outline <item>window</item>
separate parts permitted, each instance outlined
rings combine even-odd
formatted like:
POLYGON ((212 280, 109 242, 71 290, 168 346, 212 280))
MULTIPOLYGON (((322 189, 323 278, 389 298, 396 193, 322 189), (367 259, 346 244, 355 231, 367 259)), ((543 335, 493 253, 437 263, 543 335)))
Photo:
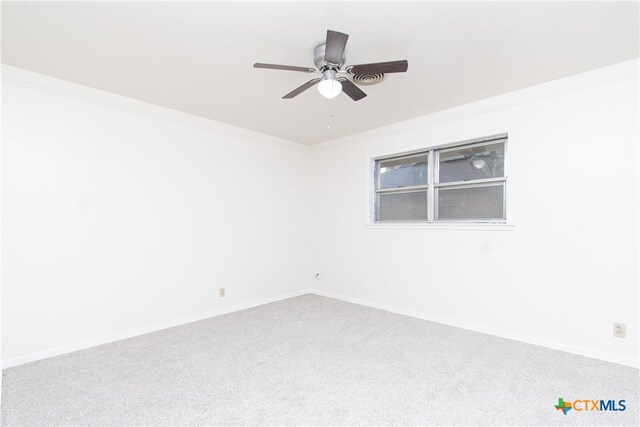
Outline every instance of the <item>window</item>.
POLYGON ((414 153, 375 159, 375 195, 374 202, 375 222, 506 222, 506 189, 505 158, 506 136, 435 148, 414 153))

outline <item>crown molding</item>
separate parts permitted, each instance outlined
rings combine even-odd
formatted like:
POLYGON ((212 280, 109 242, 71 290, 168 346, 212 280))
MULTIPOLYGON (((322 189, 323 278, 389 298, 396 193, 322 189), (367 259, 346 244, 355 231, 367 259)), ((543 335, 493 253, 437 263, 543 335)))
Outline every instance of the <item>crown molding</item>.
POLYGON ((371 139, 398 135, 415 131, 437 125, 500 110, 516 107, 523 104, 530 103, 608 84, 611 84, 631 79, 638 79, 640 67, 640 59, 631 60, 525 88, 448 109, 351 135, 322 142, 311 145, 311 151, 317 151, 343 145, 362 143, 371 139))
POLYGON ((402 134, 441 124, 541 100, 639 77, 640 59, 631 60, 559 79, 456 107, 339 138, 310 145, 269 135, 134 99, 11 66, 2 63, 2 84, 11 84, 112 108, 202 130, 225 135, 247 141, 269 143, 284 147, 305 151, 317 151, 341 145, 365 142, 370 139, 402 134))
POLYGON ((310 151, 309 146, 298 142, 272 136, 187 113, 86 86, 11 66, 2 63, 2 83, 13 85, 48 93, 115 109, 201 130, 224 135, 242 140, 263 143, 268 143, 283 147, 306 151, 310 151))

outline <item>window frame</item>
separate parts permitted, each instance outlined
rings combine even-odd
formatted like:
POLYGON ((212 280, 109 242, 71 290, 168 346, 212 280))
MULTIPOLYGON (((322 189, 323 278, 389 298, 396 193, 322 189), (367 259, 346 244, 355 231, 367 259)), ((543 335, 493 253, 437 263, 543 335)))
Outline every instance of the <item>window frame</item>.
POLYGON ((393 154, 371 157, 370 162, 373 174, 372 180, 369 185, 372 196, 369 206, 370 226, 404 227, 409 226, 442 226, 446 227, 458 225, 465 226, 494 226, 503 227, 508 225, 508 167, 509 137, 507 133, 497 135, 435 146, 393 154), (440 153, 462 149, 494 144, 502 141, 504 148, 504 173, 502 177, 439 183, 439 163, 440 153), (437 219, 438 211, 438 206, 436 198, 437 189, 442 188, 452 189, 482 187, 489 187, 492 186, 503 186, 503 219, 459 219, 453 220, 437 219), (379 165, 381 161, 419 156, 428 154, 427 170, 428 174, 428 183, 424 185, 379 189, 380 183, 379 165), (388 193, 393 194, 427 190, 428 194, 427 201, 427 221, 403 220, 382 221, 377 219, 379 216, 378 193, 388 193))

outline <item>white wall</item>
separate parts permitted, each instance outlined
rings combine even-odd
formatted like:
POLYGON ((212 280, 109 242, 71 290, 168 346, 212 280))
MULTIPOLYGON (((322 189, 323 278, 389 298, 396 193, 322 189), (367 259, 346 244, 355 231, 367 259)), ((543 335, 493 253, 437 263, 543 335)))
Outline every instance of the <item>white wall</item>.
POLYGON ((3 188, 3 360, 21 360, 33 353, 303 289, 307 280, 309 239, 308 172, 309 152, 306 146, 250 132, 9 67, 3 67, 3 105, 3 188), (226 298, 218 298, 218 287, 226 287, 226 298))
POLYGON ((312 269, 322 275, 312 285, 322 291, 479 330, 551 346, 637 366, 639 325, 638 162, 639 124, 638 61, 631 61, 351 137, 313 146, 313 238, 312 269), (410 229, 365 227, 369 214, 368 183, 370 157, 504 133, 509 133, 508 219, 515 227, 501 230, 410 229), (612 322, 628 324, 627 339, 612 338, 612 322))
POLYGON ((16 363, 41 352, 157 324, 305 289, 308 285, 322 292, 462 326, 637 366, 639 313, 638 224, 638 61, 632 61, 342 139, 308 147, 4 66, 2 104, 3 279, 2 300, 3 360, 16 363), (365 227, 369 213, 369 157, 503 133, 510 134, 508 211, 513 228, 473 230, 365 227), (628 339, 612 338, 612 322, 628 324, 628 339), (224 285, 228 297, 219 300, 216 290, 224 285), (310 279, 315 272, 322 273, 319 280, 310 279))

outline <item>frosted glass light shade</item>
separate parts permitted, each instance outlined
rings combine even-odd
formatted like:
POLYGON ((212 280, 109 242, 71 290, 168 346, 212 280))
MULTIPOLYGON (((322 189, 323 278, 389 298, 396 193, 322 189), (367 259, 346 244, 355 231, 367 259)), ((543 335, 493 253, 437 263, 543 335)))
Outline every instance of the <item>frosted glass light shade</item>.
POLYGON ((323 97, 330 99, 336 97, 342 90, 342 85, 338 80, 332 79, 323 79, 318 85, 318 90, 323 97))

